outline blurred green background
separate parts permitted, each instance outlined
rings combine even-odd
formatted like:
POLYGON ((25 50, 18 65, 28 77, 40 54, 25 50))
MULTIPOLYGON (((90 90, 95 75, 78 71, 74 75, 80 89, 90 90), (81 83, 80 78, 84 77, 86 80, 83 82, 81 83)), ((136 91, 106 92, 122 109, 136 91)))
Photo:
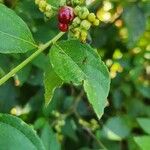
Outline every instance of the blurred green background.
MULTIPOLYGON (((87 100, 86 95, 83 91, 82 87, 75 87, 71 85, 64 85, 60 88, 56 90, 52 101, 47 108, 44 105, 44 98, 43 75, 47 61, 46 52, 42 54, 33 61, 0 88, 0 112, 13 114, 21 118, 35 129, 43 141, 47 149, 54 150, 98 150, 102 149, 113 150, 150 150, 150 0, 96 0, 91 3, 91 1, 87 1, 90 6, 91 11, 95 12, 101 21, 100 27, 91 29, 88 40, 89 44, 98 50, 99 54, 107 65, 110 71, 111 81, 111 87, 107 106, 101 120, 98 120, 87 100)), ((57 22, 56 16, 50 20, 46 20, 43 15, 38 9, 32 0, 2 0, 6 5, 14 10, 29 26, 37 43, 41 44, 46 42, 58 33, 57 22)), ((26 54, 13 54, 9 55, 0 54, 0 77, 1 77, 30 55, 30 53, 26 54)), ((57 5, 56 1, 48 0, 50 1, 57 5)))

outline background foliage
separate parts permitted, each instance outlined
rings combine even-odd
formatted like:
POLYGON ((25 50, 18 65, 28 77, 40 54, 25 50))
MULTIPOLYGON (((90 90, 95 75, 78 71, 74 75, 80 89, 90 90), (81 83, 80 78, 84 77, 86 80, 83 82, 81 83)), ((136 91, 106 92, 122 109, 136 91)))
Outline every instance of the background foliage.
MULTIPOLYGON (((57 150, 61 149, 68 150, 95 150, 99 149, 118 150, 146 150, 150 149, 150 90, 149 82, 150 78, 150 66, 149 62, 150 56, 150 4, 149 0, 136 0, 130 1, 126 0, 122 1, 116 0, 98 0, 92 4, 91 10, 97 13, 98 18, 102 21, 100 27, 93 28, 89 37, 89 42, 93 47, 97 49, 99 54, 107 65, 110 71, 111 79, 111 88, 106 109, 104 114, 100 120, 97 118, 88 102, 82 87, 76 87, 71 85, 65 84, 60 88, 55 91, 53 99, 46 109, 44 105, 43 73, 48 62, 46 55, 45 57, 46 52, 42 54, 33 61, 0 88, 0 113, 9 113, 17 116, 35 129, 42 140, 46 149, 57 150)), ((53 37, 58 33, 57 22, 55 17, 49 21, 45 19, 32 0, 11 1, 5 0, 5 4, 16 12, 27 24, 32 32, 34 38, 38 44, 44 43, 53 37)), ((31 54, 29 52, 24 54, 0 54, 0 78, 31 54)), ((38 142, 39 138, 35 136, 35 146, 38 142)), ((6 120, 2 120, 0 115, 0 121, 7 123, 7 116, 6 120)), ((15 127, 17 125, 10 123, 15 127)))

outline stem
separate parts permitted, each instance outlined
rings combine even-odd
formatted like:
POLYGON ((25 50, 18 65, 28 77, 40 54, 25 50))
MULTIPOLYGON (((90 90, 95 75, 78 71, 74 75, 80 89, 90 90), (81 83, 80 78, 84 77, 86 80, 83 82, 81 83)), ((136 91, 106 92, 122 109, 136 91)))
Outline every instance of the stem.
POLYGON ((61 38, 64 33, 65 32, 61 32, 52 39, 43 45, 39 47, 37 51, 35 52, 29 57, 13 69, 7 74, 3 77, 0 79, 0 86, 4 83, 10 78, 13 76, 20 70, 24 67, 36 57, 47 48, 52 44, 56 42, 59 38, 61 38))
POLYGON ((89 134, 97 143, 100 147, 101 148, 104 150, 108 150, 102 142, 98 139, 97 138, 91 131, 89 128, 85 127, 83 127, 89 134))

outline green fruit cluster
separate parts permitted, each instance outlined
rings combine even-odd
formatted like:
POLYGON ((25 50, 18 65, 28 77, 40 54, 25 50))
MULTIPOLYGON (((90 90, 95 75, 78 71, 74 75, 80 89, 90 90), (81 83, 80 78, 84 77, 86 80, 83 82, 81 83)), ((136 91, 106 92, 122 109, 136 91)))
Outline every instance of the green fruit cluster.
POLYGON ((93 119, 92 119, 88 122, 84 120, 81 118, 79 120, 79 124, 88 129, 94 132, 95 131, 99 128, 99 125, 97 120, 93 119))
POLYGON ((53 11, 52 7, 48 2, 47 4, 46 0, 35 0, 35 4, 38 5, 40 11, 44 13, 44 14, 47 18, 51 18, 52 14, 53 16, 53 11))
POLYGON ((77 5, 74 9, 74 12, 76 16, 73 21, 72 24, 71 32, 73 33, 72 35, 78 39, 79 39, 83 42, 87 41, 86 40, 88 35, 88 31, 91 27, 92 26, 99 26, 100 22, 97 18, 95 14, 94 13, 90 13, 88 9, 89 8, 78 6, 77 5))
POLYGON ((70 5, 75 6, 84 4, 86 0, 67 0, 67 5, 70 5))
POLYGON ((55 116, 55 120, 53 126, 54 124, 54 129, 56 130, 58 139, 61 141, 62 141, 63 137, 62 133, 62 129, 66 122, 65 121, 65 117, 62 113, 61 115, 58 111, 52 111, 52 114, 54 118, 55 116))

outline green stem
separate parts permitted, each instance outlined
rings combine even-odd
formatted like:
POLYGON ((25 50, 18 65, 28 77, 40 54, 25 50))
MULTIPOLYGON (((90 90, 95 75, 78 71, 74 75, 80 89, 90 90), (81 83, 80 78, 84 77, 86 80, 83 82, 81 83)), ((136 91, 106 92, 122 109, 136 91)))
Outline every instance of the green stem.
POLYGON ((0 86, 4 83, 10 78, 13 76, 20 70, 24 67, 36 57, 47 48, 52 44, 56 42, 60 37, 61 39, 61 37, 64 33, 65 32, 61 32, 52 39, 43 45, 39 47, 40 48, 29 57, 13 69, 7 74, 3 77, 0 79, 0 86))

